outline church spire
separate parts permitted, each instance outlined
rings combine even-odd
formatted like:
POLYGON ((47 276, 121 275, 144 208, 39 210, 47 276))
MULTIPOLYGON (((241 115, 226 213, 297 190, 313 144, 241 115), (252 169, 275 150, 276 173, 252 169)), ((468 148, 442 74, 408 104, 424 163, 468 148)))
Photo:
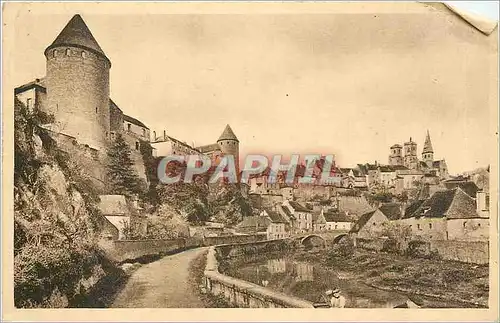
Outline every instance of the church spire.
POLYGON ((427 133, 423 149, 423 153, 433 153, 433 150, 431 141, 429 132, 427 129, 427 133))

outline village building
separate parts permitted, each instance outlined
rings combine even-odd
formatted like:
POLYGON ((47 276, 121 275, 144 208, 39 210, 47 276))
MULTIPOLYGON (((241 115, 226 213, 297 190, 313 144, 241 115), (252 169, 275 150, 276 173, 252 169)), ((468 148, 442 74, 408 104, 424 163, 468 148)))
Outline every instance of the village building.
POLYGON ((131 198, 128 200, 122 195, 100 195, 100 201, 98 205, 99 210, 104 219, 103 225, 102 237, 109 240, 120 240, 127 239, 127 234, 130 230, 134 230, 137 233, 146 233, 147 227, 143 216, 139 214, 140 209, 135 198, 131 198))
POLYGON ((406 209, 405 214, 402 219, 398 222, 409 226, 414 237, 431 240, 487 240, 489 235, 489 207, 486 196, 483 192, 478 192, 476 200, 459 187, 450 190, 435 192, 428 200, 414 202, 410 207, 406 209))
POLYGON ((244 217, 242 221, 236 225, 235 230, 236 232, 246 234, 263 234, 267 235, 267 230, 271 221, 268 216, 262 216, 259 215, 255 216, 250 216, 244 217))
POLYGON ((358 238, 373 238, 380 237, 384 232, 386 223, 390 222, 384 213, 378 209, 373 211, 366 213, 360 216, 360 217, 348 233, 358 238))
POLYGON ((312 211, 299 203, 295 201, 284 201, 283 204, 284 207, 288 208, 288 209, 295 219, 295 226, 294 228, 296 232, 308 232, 313 230, 312 215, 312 211))
POLYGON ((326 222, 325 218, 323 214, 323 210, 322 209, 320 210, 313 210, 312 213, 312 219, 313 231, 318 232, 322 231, 326 231, 326 222))
POLYGON ((354 224, 352 220, 349 218, 345 212, 333 211, 323 211, 323 215, 325 219, 326 229, 327 231, 342 230, 350 230, 354 224))
POLYGON ((277 211, 268 209, 261 211, 261 216, 269 218, 270 222, 266 231, 268 240, 281 239, 287 238, 291 234, 287 229, 288 220, 277 211))

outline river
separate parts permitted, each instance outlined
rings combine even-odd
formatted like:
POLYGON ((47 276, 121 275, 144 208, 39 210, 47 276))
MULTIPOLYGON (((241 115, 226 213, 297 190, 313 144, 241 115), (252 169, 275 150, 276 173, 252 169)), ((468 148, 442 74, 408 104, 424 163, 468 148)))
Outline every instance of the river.
MULTIPOLYGON (((294 254, 268 254, 257 257, 248 258, 244 260, 241 259, 224 267, 223 272, 231 276, 255 283, 259 285, 313 302, 325 302, 322 296, 328 289, 339 288, 346 301, 345 308, 392 308, 405 302, 409 298, 405 294, 393 291, 384 291, 367 285, 361 281, 357 281, 349 272, 343 272, 336 270, 326 270, 317 265, 294 259, 294 254)), ((453 307, 463 307, 463 304, 433 299, 424 299, 428 307, 448 308, 453 307)))

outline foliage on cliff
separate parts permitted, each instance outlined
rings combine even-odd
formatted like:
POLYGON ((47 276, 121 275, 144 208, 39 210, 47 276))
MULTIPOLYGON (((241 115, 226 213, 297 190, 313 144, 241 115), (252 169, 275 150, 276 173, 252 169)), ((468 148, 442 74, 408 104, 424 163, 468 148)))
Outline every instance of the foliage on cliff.
MULTIPOLYGON (((239 185, 228 183, 222 181, 218 183, 208 183, 211 173, 195 176, 192 183, 186 183, 182 181, 171 184, 165 184, 159 183, 156 188, 159 205, 167 205, 185 215, 185 219, 190 223, 201 223, 209 220, 213 220, 230 225, 236 224, 244 216, 251 215, 252 211, 251 204, 247 196, 244 195, 239 185)), ((168 176, 174 176, 179 175, 184 178, 185 165, 178 163, 170 162, 166 170, 168 176)))
POLYGON ((109 190, 114 194, 118 194, 128 196, 138 195, 144 192, 143 186, 138 174, 134 168, 134 163, 131 157, 131 151, 129 146, 126 142, 121 134, 117 134, 115 140, 107 152, 108 156, 107 174, 109 182, 109 190))
POLYGON ((104 257, 95 245, 100 218, 96 206, 98 197, 89 178, 82 173, 76 163, 64 152, 60 150, 48 131, 39 126, 49 118, 37 110, 29 111, 17 98, 15 104, 14 206, 14 299, 16 307, 59 307, 74 306, 82 294, 92 285, 92 281, 105 274, 104 257))

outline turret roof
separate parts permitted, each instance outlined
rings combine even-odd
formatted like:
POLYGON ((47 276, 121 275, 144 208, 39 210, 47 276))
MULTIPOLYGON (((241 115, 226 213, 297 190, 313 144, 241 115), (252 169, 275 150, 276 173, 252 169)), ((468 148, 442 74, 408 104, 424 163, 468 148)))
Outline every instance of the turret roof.
POLYGON ((76 13, 71 19, 63 29, 54 41, 46 50, 46 51, 52 48, 62 46, 74 46, 83 48, 88 49, 103 56, 107 58, 105 54, 93 36, 91 32, 80 15, 76 13))
POLYGON ((433 150, 430 137, 429 131, 427 131, 427 133, 423 149, 423 153, 433 153, 433 150))
POLYGON ((234 140, 238 142, 240 141, 238 139, 231 128, 228 124, 219 138, 218 141, 225 140, 234 140))

